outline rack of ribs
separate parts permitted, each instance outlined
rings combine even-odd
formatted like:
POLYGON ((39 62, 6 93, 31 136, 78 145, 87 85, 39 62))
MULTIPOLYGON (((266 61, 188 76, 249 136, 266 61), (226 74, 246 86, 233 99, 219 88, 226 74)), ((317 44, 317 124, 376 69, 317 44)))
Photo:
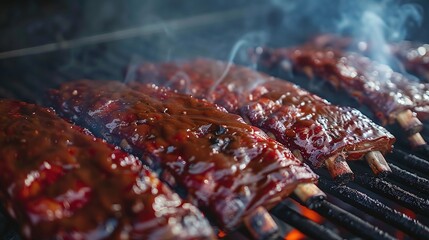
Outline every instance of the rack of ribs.
POLYGON ((340 50, 343 51, 349 51, 359 53, 371 57, 371 55, 375 50, 380 51, 389 58, 397 60, 401 66, 410 73, 415 74, 422 82, 429 82, 429 44, 427 44, 409 41, 404 41, 388 43, 381 49, 374 49, 375 45, 368 41, 360 40, 362 41, 355 41, 349 37, 344 37, 327 34, 323 34, 312 39, 306 44, 315 47, 340 50))
POLYGON ((391 124, 397 121, 408 135, 411 145, 415 147, 424 146, 426 143, 419 132, 422 130, 423 125, 420 120, 427 120, 429 117, 429 84, 426 84, 411 80, 406 75, 396 72, 390 67, 386 65, 378 63, 358 53, 346 52, 333 48, 316 47, 309 45, 305 45, 301 47, 297 47, 277 49, 264 49, 259 53, 261 57, 260 62, 266 66, 273 68, 285 66, 282 62, 288 62, 288 66, 292 66, 293 70, 307 74, 311 78, 317 77, 326 80, 332 85, 337 88, 345 91, 351 96, 370 108, 383 125, 391 124))
POLYGON ((317 177, 308 167, 296 158, 287 148, 270 138, 260 130, 245 123, 238 115, 230 114, 223 109, 208 102, 152 85, 141 85, 138 91, 117 81, 100 81, 80 80, 62 84, 58 89, 49 91, 51 102, 60 114, 88 128, 109 142, 120 145, 122 148, 139 156, 153 169, 160 172, 161 179, 167 182, 191 202, 195 204, 221 228, 227 231, 236 228, 243 220, 248 226, 252 224, 254 214, 260 217, 262 209, 271 208, 294 191, 299 195, 303 189, 317 189, 320 193, 317 197, 324 195, 314 184, 317 177))
POLYGON ((207 220, 196 207, 182 200, 178 194, 174 193, 136 158, 111 145, 90 135, 88 131, 71 124, 55 115, 53 111, 35 105, 13 100, 0 100, 0 154, 2 158, 0 165, 2 172, 0 176, 0 198, 5 209, 19 224, 22 236, 27 239, 213 239, 213 233, 207 220))
POLYGON ((153 82, 212 102, 224 107, 227 111, 241 115, 247 122, 262 129, 275 139, 291 149, 296 156, 305 160, 315 167, 326 166, 333 177, 341 181, 346 181, 353 177, 353 173, 345 160, 367 159, 375 173, 386 173, 390 170, 381 153, 389 152, 395 139, 389 132, 374 123, 355 109, 333 105, 317 96, 308 92, 289 82, 272 77, 248 68, 215 60, 203 59, 199 59, 191 61, 175 62, 155 64, 150 63, 140 66, 137 71, 137 81, 128 84, 136 89, 143 82, 153 82))

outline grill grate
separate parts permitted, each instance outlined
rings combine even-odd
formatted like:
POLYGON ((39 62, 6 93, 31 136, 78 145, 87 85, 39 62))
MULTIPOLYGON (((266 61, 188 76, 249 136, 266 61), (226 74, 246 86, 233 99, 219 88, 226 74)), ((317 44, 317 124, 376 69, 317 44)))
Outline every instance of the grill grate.
POLYGON ((411 236, 418 238, 425 238, 429 232, 429 228, 425 226, 419 222, 400 212, 384 204, 376 199, 372 198, 361 192, 347 186, 340 186, 330 181, 322 178, 319 182, 319 187, 326 192, 349 204, 370 214, 388 223, 397 228, 402 230, 411 236))
MULTIPOLYGON (((429 164, 425 159, 411 154, 408 149, 396 149, 387 157, 393 161, 390 165, 393 170, 393 174, 385 179, 376 178, 369 174, 369 168, 363 164, 353 162, 351 165, 357 176, 354 182, 344 186, 338 186, 328 179, 327 173, 323 170, 316 171, 321 175, 320 187, 329 194, 328 198, 335 197, 356 208, 357 212, 346 210, 326 200, 312 208, 334 225, 327 226, 321 225, 310 220, 288 206, 282 204, 271 211, 273 215, 295 228, 305 231, 308 237, 315 238, 338 239, 347 234, 370 239, 392 239, 391 230, 366 220, 359 211, 379 219, 400 230, 412 237, 421 238, 429 234, 428 228, 425 224, 429 211, 429 203, 427 199, 429 164), (401 211, 403 206, 417 213, 417 219, 410 218, 401 211), (367 195, 368 192, 382 196, 373 198, 367 195), (411 185, 415 189, 412 193, 403 189, 411 189, 411 185), (361 187, 363 191, 356 190, 356 183, 361 187), (398 208, 390 203, 398 204, 402 207, 398 208)), ((61 61, 57 64, 56 53, 49 61, 30 65, 31 59, 40 57, 34 56, 13 68, 7 67, 6 74, 10 74, 24 65, 26 71, 21 78, 18 74, 14 79, 23 79, 18 81, 10 81, 2 83, 5 94, 1 97, 12 97, 41 103, 44 91, 50 87, 54 87, 61 82, 82 77, 95 78, 102 76, 109 78, 115 78, 129 63, 131 58, 124 54, 105 53, 106 49, 100 48, 96 51, 89 51, 88 56, 74 61, 84 61, 76 66, 63 65, 68 61, 61 61), (81 64, 91 64, 85 69, 79 70, 81 64), (52 73, 51 69, 59 69, 52 73)), ((3 230, 4 238, 17 236, 3 230)))
MULTIPOLYGON (((287 235, 290 229, 297 228, 309 238, 322 239, 362 238, 367 239, 392 239, 398 237, 397 229, 408 235, 404 238, 424 238, 429 235, 429 195, 429 155, 427 150, 412 151, 404 144, 399 141, 394 151, 387 158, 393 171, 392 175, 382 179, 373 177, 370 173, 369 167, 359 163, 350 163, 356 175, 355 181, 343 186, 339 186, 331 181, 327 172, 323 169, 315 171, 321 176, 320 186, 328 195, 328 200, 321 201, 310 208, 324 217, 321 222, 314 222, 298 210, 302 207, 296 201, 286 200, 270 211, 284 226, 283 233, 287 235)), ((62 82, 81 78, 102 79, 128 79, 123 73, 129 64, 136 64, 145 61, 167 60, 174 50, 165 49, 166 44, 158 41, 166 37, 154 34, 149 36, 135 36, 131 39, 123 39, 112 42, 76 46, 67 50, 56 51, 35 55, 0 60, 0 98, 14 98, 42 104, 45 91, 49 88, 55 87, 62 82)), ((205 38, 208 30, 199 29, 178 34, 177 38, 182 38, 181 45, 187 51, 175 53, 182 58, 202 56, 227 59, 227 56, 220 55, 215 51, 208 51, 207 46, 217 42, 217 38, 205 38), (192 45, 185 42, 192 38, 192 45), (201 37, 201 41, 194 41, 197 37, 201 37)), ((4 215, 0 215, 0 234, 2 239, 19 239, 12 222, 4 215)), ((244 228, 225 236, 232 239, 247 239, 249 235, 244 228)), ((317 85, 319 95, 327 95, 332 89, 317 85)), ((213 23, 213 28, 223 28, 222 24, 213 23)), ((341 102, 348 99, 347 96, 341 96, 341 102)), ((429 132, 423 132, 426 138, 429 139, 429 132)), ((241 33, 231 33, 236 36, 237 40, 241 33)), ((353 102, 349 102, 351 106, 359 107, 353 102)), ((224 44, 231 47, 231 41, 224 44)), ((295 79, 285 75, 285 79, 295 79)), ((313 85, 309 89, 315 89, 313 85)), ((167 44, 174 44, 174 41, 167 44)))
POLYGON ((302 215, 297 211, 292 208, 285 203, 281 203, 272 211, 274 216, 300 230, 301 232, 305 232, 309 237, 316 239, 334 239, 332 240, 344 239, 331 229, 315 222, 302 215))

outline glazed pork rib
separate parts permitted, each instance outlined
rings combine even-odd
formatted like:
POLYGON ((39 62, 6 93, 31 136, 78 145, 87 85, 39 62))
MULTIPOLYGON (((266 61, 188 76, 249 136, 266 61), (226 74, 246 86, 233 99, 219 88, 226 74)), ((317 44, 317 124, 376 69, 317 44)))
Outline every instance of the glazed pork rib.
MULTIPOLYGON (((392 58, 396 58, 403 67, 409 72, 416 75, 422 82, 429 82, 429 44, 424 44, 408 41, 403 41, 386 44, 385 49, 376 49, 379 51, 384 51, 384 54, 392 58)), ((375 50, 373 45, 366 41, 353 41, 352 38, 326 34, 318 36, 311 40, 307 45, 312 45, 317 47, 334 49, 338 50, 356 52, 368 56, 375 50)))
POLYGON ((88 134, 88 132, 61 119, 50 110, 31 104, 10 100, 0 100, 0 155, 2 159, 0 163, 0 200, 11 216, 18 221, 24 239, 203 239, 212 239, 213 233, 208 222, 195 206, 183 201, 146 168, 142 166, 138 159, 88 134))
POLYGON ((418 76, 421 80, 425 82, 429 82, 429 44, 421 44, 405 41, 400 43, 394 44, 390 47, 392 52, 400 61, 404 66, 406 70, 418 76))
MULTIPOLYGON (((289 82, 271 77, 244 67, 207 59, 199 59, 190 61, 153 64, 144 64, 137 71, 138 82, 129 83, 136 90, 141 82, 154 82, 191 95, 208 100, 226 108, 230 112, 239 114, 251 124, 264 130, 271 136, 287 146, 298 156, 310 162, 313 166, 318 167, 326 164, 334 178, 352 173, 344 159, 353 160, 360 159, 372 152, 386 152, 390 151, 395 138, 383 128, 375 124, 355 109, 335 106, 313 94, 303 90, 289 82)), ((388 171, 388 165, 383 163, 376 172, 388 171)), ((379 153, 376 153, 378 157, 382 158, 379 153)))
POLYGON ((404 75, 394 71, 388 66, 374 62, 368 58, 356 53, 348 53, 334 49, 303 46, 303 47, 276 49, 265 49, 262 53, 261 61, 264 65, 272 67, 281 67, 283 61, 287 61, 292 65, 294 70, 303 72, 312 77, 317 76, 326 80, 335 87, 342 89, 360 102, 366 105, 373 111, 375 116, 384 124, 390 124, 397 121, 410 136, 411 145, 417 146, 424 145, 425 142, 419 133, 423 126, 419 119, 426 120, 429 118, 429 84, 423 84, 409 79, 404 75))
POLYGON ((58 90, 52 90, 50 94, 53 105, 61 114, 72 119, 98 133, 110 142, 121 145, 125 149, 142 157, 153 169, 162 170, 161 177, 176 189, 183 191, 186 198, 198 206, 222 228, 228 230, 235 228, 247 216, 262 206, 268 208, 272 207, 291 193, 299 184, 312 183, 316 180, 316 175, 304 164, 299 161, 287 148, 266 136, 261 130, 245 124, 239 116, 228 113, 224 110, 206 101, 202 101, 183 94, 179 94, 151 85, 140 86, 139 92, 119 82, 109 81, 94 81, 82 80, 62 84, 58 90))

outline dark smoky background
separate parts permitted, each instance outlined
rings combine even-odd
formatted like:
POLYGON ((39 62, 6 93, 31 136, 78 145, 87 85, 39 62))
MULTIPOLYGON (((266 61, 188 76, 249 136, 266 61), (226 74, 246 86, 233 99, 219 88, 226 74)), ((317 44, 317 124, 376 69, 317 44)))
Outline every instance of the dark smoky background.
MULTIPOLYGON (((151 0, 143 1, 137 0, 117 1, 113 0, 95 1, 45 1, 1 1, 0 6, 0 31, 2 36, 0 40, 0 50, 5 51, 107 33, 162 22, 182 19, 215 12, 219 13, 219 20, 213 23, 201 23, 198 30, 186 31, 186 27, 178 31, 165 26, 164 31, 158 32, 158 38, 169 42, 163 47, 172 48, 174 43, 178 49, 182 45, 202 45, 218 53, 217 47, 225 45, 230 47, 243 36, 251 34, 260 35, 258 40, 271 45, 278 46, 302 42, 313 36, 323 32, 347 34, 360 26, 374 24, 368 21, 359 22, 358 15, 367 10, 372 10, 376 6, 381 6, 382 10, 377 12, 382 20, 386 21, 395 20, 400 21, 401 15, 413 15, 401 9, 394 9, 398 6, 414 4, 420 16, 406 22, 404 26, 395 26, 407 32, 405 38, 423 42, 428 39, 429 19, 424 17, 426 10, 429 6, 429 2, 424 0, 402 1, 371 0, 355 1, 333 0, 271 0, 267 1, 237 0, 200 1, 196 0, 151 0), (222 21, 221 12, 234 9, 240 11, 234 19, 222 21), (347 26, 346 20, 354 23, 347 26)), ((140 40, 155 40, 143 35, 140 40)))
MULTIPOLYGON (((237 62, 246 65, 251 65, 246 49, 260 45, 279 47, 302 43, 312 37, 322 33, 333 33, 361 38, 372 37, 375 30, 383 41, 397 41, 405 39, 422 42, 429 42, 429 19, 425 17, 429 8, 429 2, 424 0, 404 1, 385 0, 381 1, 307 0, 275 0, 265 1, 235 0, 204 1, 192 0, 156 0, 142 1, 138 0, 118 1, 113 0, 95 1, 8 1, 0 2, 0 94, 15 88, 22 83, 34 82, 35 99, 43 92, 39 82, 47 82, 49 78, 53 82, 81 78, 124 79, 124 69, 145 61, 161 61, 184 58, 209 57, 237 62)), ((33 100, 29 95, 2 94, 1 95, 33 100)))

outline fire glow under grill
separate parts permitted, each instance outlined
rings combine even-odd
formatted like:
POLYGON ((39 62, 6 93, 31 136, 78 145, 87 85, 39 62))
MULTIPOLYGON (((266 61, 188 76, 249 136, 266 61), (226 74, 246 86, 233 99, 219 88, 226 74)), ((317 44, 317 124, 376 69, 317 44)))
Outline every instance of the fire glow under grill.
MULTIPOLYGON (((301 204, 297 196, 283 202, 270 211, 281 228, 281 233, 278 239, 287 238, 340 239, 357 237, 363 239, 422 239, 429 236, 429 154, 426 150, 415 151, 410 149, 407 144, 399 140, 394 149, 386 158, 393 172, 385 178, 380 179, 373 176, 369 167, 360 162, 349 163, 355 174, 355 180, 345 185, 339 186, 331 180, 326 170, 320 169, 315 172, 321 176, 319 186, 328 196, 326 200, 317 200, 301 204)), ((177 42, 168 39, 168 35, 158 30, 136 29, 118 37, 114 34, 109 34, 96 38, 84 38, 80 41, 66 41, 61 44, 55 44, 41 48, 33 48, 32 52, 24 51, 0 55, 4 59, 0 60, 0 97, 18 99, 42 104, 45 91, 63 82, 80 78, 103 79, 133 79, 131 75, 124 76, 124 71, 129 67, 147 61, 167 60, 178 51, 177 55, 186 58, 207 53, 207 45, 216 46, 219 40, 214 37, 208 41, 204 36, 211 31, 224 31, 224 26, 230 24, 231 29, 226 33, 233 41, 223 43, 230 48, 242 33, 230 33, 243 26, 239 19, 247 16, 236 11, 212 13, 185 21, 165 21, 166 30, 173 29, 174 39, 183 38, 178 47, 169 49, 164 47, 177 42), (185 43, 188 39, 202 37, 202 42, 193 42, 193 47, 185 43), (180 53, 182 46, 187 53, 180 53), (39 53, 33 56, 28 53, 39 53), (8 58, 21 55, 17 58, 8 58)), ((0 215, 0 234, 3 239, 17 239, 15 224, 6 215, 0 215)), ((233 239, 249 239, 249 233, 242 227, 228 234, 219 231, 218 236, 233 239)), ((316 94, 331 94, 332 89, 322 86, 316 94)), ((260 12, 252 12, 258 17, 268 11, 264 6, 260 12)), ((210 57, 226 58, 224 54, 220 56, 209 52, 210 57)), ((429 133, 422 131, 423 137, 429 141, 429 133)), ((349 101, 346 96, 339 95, 345 102, 349 101)), ((401 133, 394 133, 397 138, 402 137, 401 133)), ((429 125, 425 124, 424 128, 429 130, 429 125)))

